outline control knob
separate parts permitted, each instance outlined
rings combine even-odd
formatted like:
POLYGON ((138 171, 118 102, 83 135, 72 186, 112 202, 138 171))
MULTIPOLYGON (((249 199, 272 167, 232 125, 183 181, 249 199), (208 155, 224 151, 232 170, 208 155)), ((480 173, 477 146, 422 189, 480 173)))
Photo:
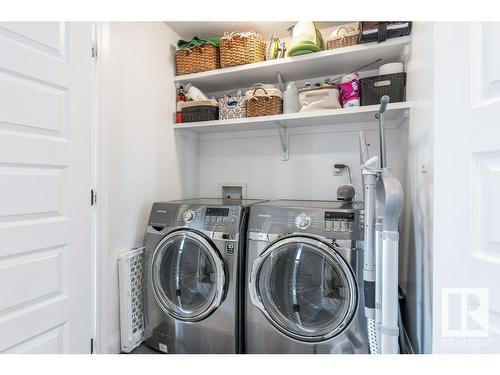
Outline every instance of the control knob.
POLYGON ((311 222, 311 218, 305 214, 303 213, 302 213, 295 218, 295 224, 298 229, 304 230, 310 227, 311 222))
POLYGON ((195 212, 191 210, 188 210, 184 212, 183 217, 184 222, 188 223, 192 221, 195 217, 195 212))

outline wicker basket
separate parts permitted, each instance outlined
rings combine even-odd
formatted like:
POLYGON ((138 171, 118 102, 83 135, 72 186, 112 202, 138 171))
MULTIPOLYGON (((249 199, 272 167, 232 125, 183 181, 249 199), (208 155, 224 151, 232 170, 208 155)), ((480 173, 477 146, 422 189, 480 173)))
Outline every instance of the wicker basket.
POLYGON ((219 48, 211 44, 204 44, 204 45, 195 47, 190 49, 182 49, 176 51, 176 57, 177 75, 181 75, 213 70, 220 68, 219 48))
POLYGON ((356 45, 359 43, 361 32, 358 23, 355 31, 348 32, 341 34, 338 33, 342 30, 348 31, 347 27, 343 26, 337 29, 337 35, 331 38, 327 42, 327 48, 328 50, 339 48, 356 45))
POLYGON ((283 98, 277 95, 269 94, 263 87, 257 87, 253 92, 252 96, 247 100, 246 109, 246 117, 253 117, 283 114, 283 98), (256 95, 257 90, 263 90, 265 95, 256 95))
POLYGON ((218 106, 217 101, 213 100, 205 100, 201 101, 182 102, 182 119, 183 123, 188 122, 194 122, 216 120, 218 119, 218 106))
POLYGON ((247 64, 264 61, 265 59, 266 43, 263 38, 263 37, 255 33, 227 33, 220 39, 220 64, 222 68, 237 66, 247 64))

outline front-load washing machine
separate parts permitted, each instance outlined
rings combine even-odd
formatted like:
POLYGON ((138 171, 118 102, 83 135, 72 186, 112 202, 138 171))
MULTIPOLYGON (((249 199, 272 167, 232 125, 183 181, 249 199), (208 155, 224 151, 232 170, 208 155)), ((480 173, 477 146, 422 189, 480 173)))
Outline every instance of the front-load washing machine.
POLYGON ((239 270, 244 260, 245 236, 250 205, 260 201, 252 200, 193 199, 177 201, 153 203, 146 234, 145 266, 145 329, 146 345, 167 353, 241 353, 242 338, 240 332, 241 294, 239 290, 243 284, 239 270))
POLYGON ((363 237, 363 206, 357 203, 339 202, 279 200, 252 206, 248 228, 246 301, 245 316, 245 351, 251 353, 368 353, 368 336, 364 311, 362 270, 363 266, 363 254, 361 248, 363 237))

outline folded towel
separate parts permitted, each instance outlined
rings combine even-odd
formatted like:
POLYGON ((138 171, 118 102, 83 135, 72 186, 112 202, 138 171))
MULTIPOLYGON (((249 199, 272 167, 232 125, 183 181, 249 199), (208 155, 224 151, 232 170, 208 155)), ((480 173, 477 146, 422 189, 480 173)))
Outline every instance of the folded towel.
POLYGON ((180 49, 189 49, 195 47, 201 46, 205 44, 210 44, 219 47, 220 42, 220 38, 201 39, 195 36, 192 40, 188 41, 183 40, 179 40, 177 43, 177 47, 180 49))

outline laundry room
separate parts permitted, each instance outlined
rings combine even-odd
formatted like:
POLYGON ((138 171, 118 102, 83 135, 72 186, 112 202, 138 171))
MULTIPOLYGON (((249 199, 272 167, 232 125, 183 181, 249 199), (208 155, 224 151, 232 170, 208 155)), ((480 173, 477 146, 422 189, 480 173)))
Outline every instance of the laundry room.
POLYGON ((447 19, 435 21, 402 13, 377 12, 368 7, 347 14, 309 9, 300 16, 274 3, 276 17, 261 16, 258 5, 245 3, 254 13, 233 16, 200 5, 195 16, 195 1, 181 16, 180 5, 129 7, 92 17, 90 5, 40 18, 20 10, 10 19, 0 20, 0 240, 0 354, 11 354, 121 354, 118 361, 159 361, 177 354, 229 354, 242 361, 287 353, 293 362, 308 354, 355 355, 360 358, 422 358, 413 354, 500 354, 499 241, 498 237, 500 132, 496 125, 500 112, 500 55, 497 45, 500 23, 485 20, 482 14, 470 21, 447 19))
MULTIPOLYGON (((111 49, 103 58, 103 69, 109 82, 103 82, 103 96, 109 98, 101 113, 102 117, 112 116, 115 109, 121 116, 124 108, 131 112, 110 126, 111 138, 121 140, 121 146, 107 151, 116 155, 103 158, 111 163, 103 171, 110 181, 117 181, 105 188, 113 194, 104 198, 109 210, 125 218, 132 207, 122 205, 123 198, 117 192, 136 195, 135 215, 129 215, 131 230, 129 241, 140 248, 144 237, 144 225, 150 214, 150 203, 159 192, 152 190, 149 197, 144 191, 158 186, 159 170, 168 168, 174 177, 165 179, 161 191, 173 199, 220 198, 268 200, 327 201, 343 199, 363 202, 364 198, 360 161, 360 131, 371 158, 379 153, 379 123, 375 116, 380 108, 380 96, 362 107, 360 97, 342 109, 339 96, 333 103, 313 101, 312 110, 301 110, 297 92, 295 112, 288 112, 287 92, 290 82, 298 88, 325 84, 328 79, 340 83, 345 74, 362 88, 362 77, 378 77, 380 68, 395 66, 404 76, 403 68, 412 69, 411 51, 413 35, 424 35, 427 26, 402 22, 395 25, 401 28, 398 35, 380 43, 357 41, 351 46, 326 49, 287 60, 286 56, 272 59, 264 54, 269 44, 262 42, 261 61, 207 70, 200 64, 192 65, 194 72, 179 75, 180 57, 186 52, 178 47, 180 40, 189 43, 218 40, 221 49, 225 39, 277 38, 282 45, 293 45, 293 29, 312 27, 323 37, 325 46, 347 27, 356 27, 359 39, 362 23, 324 22, 295 23, 291 22, 168 22, 161 24, 141 24, 111 23, 101 30, 101 35, 109 45, 127 45, 126 49, 111 49), (261 92, 275 90, 282 93, 279 114, 222 118, 221 102, 228 98, 236 101, 254 91, 260 82, 265 82, 261 92), (180 90, 188 105, 219 100, 219 116, 214 120, 189 120, 186 108, 176 112, 180 90), (151 122, 152 128, 144 134, 136 125, 139 116, 153 116, 149 99, 138 104, 138 95, 143 99, 146 91, 164 104, 157 109, 169 127, 151 122), (122 152, 127 149, 141 149, 142 156, 151 158, 151 163, 138 163, 134 153, 122 152), (135 176, 129 183, 123 184, 122 167, 130 172, 135 163, 137 169, 130 176, 135 176), (142 72, 153 75, 169 87, 168 92, 154 80, 144 80, 142 72), (231 30, 255 30, 246 37, 231 30), (158 59, 158 45, 163 45, 163 59, 158 59), (337 68, 335 64, 338 55, 343 59, 337 68), (133 49, 136 60, 127 58, 133 49)), ((405 185, 407 161, 409 156, 408 144, 412 91, 400 86, 399 101, 387 105, 384 122, 387 163, 392 173, 405 185)), ((416 290, 411 288, 418 276, 412 259, 406 260, 402 254, 402 264, 410 268, 401 281, 404 288, 409 290, 404 304, 413 312, 408 315, 408 335, 417 347, 416 352, 424 352, 425 330, 418 331, 426 321, 421 301, 417 302, 416 290)), ((119 300, 118 295, 113 293, 104 298, 102 307, 107 313, 109 345, 108 351, 120 351, 119 300)), ((116 261, 124 249, 113 241, 122 241, 124 224, 123 220, 109 235, 105 248, 116 249, 107 260, 117 275, 109 281, 111 290, 118 288, 116 261)), ((151 346, 156 350, 187 352, 205 352, 210 345, 194 349, 176 342, 161 343, 156 338, 151 346), (178 349, 167 349, 176 344, 178 349)), ((418 86, 418 77, 429 72, 417 71, 408 80, 408 85, 418 86)), ((204 208, 191 201, 195 215, 204 215, 204 208)), ((309 344, 297 351, 308 353, 320 346, 309 344)), ((191 58, 202 47, 196 46, 186 54, 191 58)), ((325 351, 354 352, 358 349, 329 349, 325 351)), ((270 352, 287 352, 282 348, 269 348, 270 352)), ((181 210, 180 206, 163 211, 181 210)), ((298 34, 295 39, 302 40, 305 36, 298 34)), ((369 352, 364 345, 360 352, 369 352)), ((405 228, 402 214, 401 229, 405 228)))

